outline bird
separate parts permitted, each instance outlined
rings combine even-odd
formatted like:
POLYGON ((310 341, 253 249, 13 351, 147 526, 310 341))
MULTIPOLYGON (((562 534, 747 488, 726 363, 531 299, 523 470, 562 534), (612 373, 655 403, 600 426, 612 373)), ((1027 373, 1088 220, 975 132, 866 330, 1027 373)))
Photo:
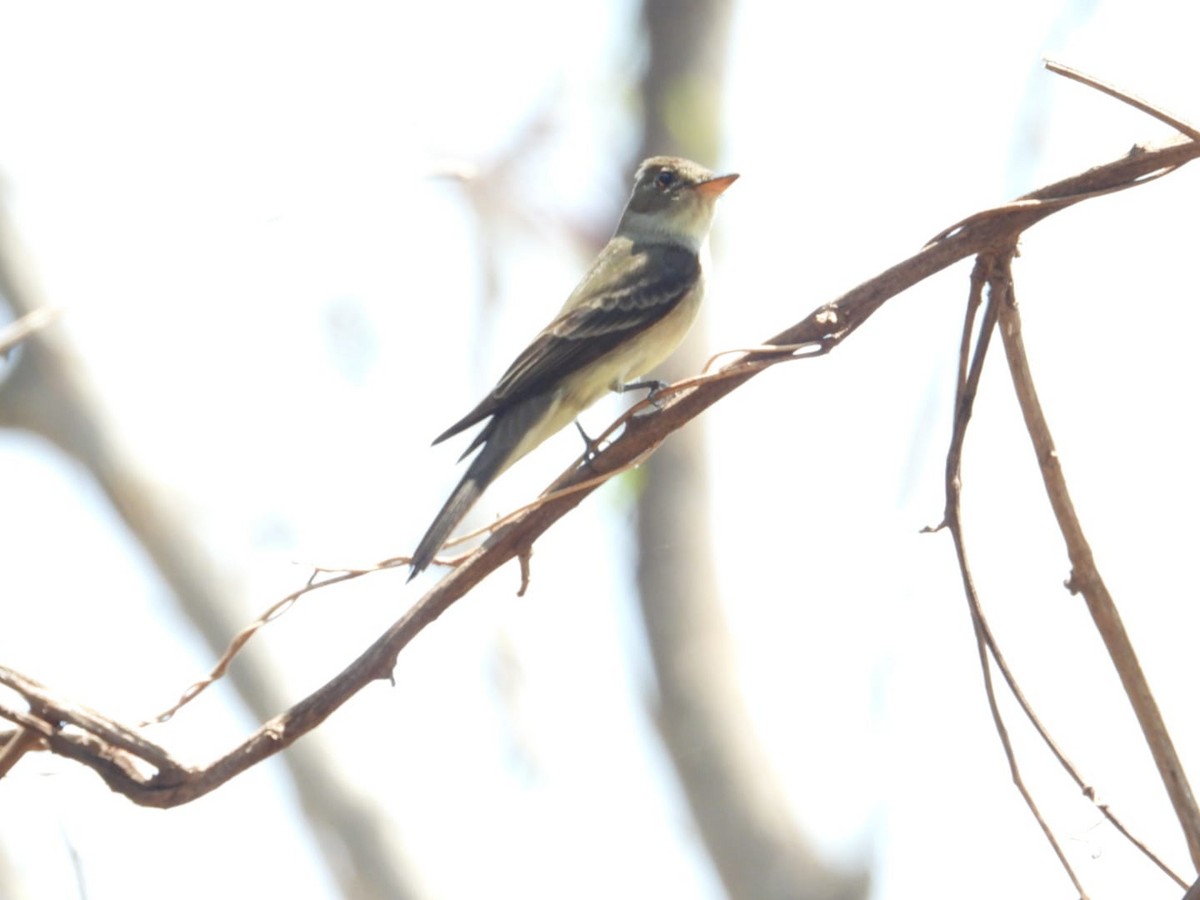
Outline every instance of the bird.
POLYGON ((551 322, 534 337, 481 402, 432 441, 436 445, 487 419, 458 461, 480 450, 421 539, 410 560, 409 582, 428 567, 450 534, 493 481, 511 465, 568 424, 609 390, 621 391, 658 384, 636 381, 662 362, 678 347, 698 314, 704 291, 701 253, 712 224, 717 200, 740 175, 717 175, 697 163, 678 157, 656 156, 644 160, 635 173, 633 189, 613 235, 551 322))

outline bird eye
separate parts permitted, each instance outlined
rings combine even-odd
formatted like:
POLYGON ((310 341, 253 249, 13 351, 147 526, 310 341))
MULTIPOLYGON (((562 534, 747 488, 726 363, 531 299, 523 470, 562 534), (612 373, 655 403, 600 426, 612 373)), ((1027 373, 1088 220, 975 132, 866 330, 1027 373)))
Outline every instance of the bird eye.
POLYGON ((660 190, 665 190, 674 185, 677 180, 677 176, 673 171, 663 170, 655 178, 655 184, 660 190))

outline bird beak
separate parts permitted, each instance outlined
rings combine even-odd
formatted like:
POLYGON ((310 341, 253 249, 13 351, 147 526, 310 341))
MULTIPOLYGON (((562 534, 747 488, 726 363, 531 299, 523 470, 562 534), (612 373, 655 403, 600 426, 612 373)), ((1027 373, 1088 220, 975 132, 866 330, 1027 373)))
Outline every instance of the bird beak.
POLYGON ((695 187, 696 191, 703 195, 714 199, 719 196, 735 181, 740 177, 737 173, 715 177, 706 181, 698 183, 695 187))

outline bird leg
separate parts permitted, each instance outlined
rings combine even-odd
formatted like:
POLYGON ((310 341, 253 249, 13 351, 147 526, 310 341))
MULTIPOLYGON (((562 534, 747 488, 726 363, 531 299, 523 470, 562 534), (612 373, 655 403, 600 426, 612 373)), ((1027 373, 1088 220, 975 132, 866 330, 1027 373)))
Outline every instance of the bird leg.
POLYGON ((621 393, 637 390, 648 390, 647 399, 651 399, 665 388, 669 386, 667 382, 655 379, 649 379, 622 384, 619 389, 621 393))
POLYGON ((649 379, 629 383, 623 384, 617 389, 622 393, 637 390, 647 390, 648 392, 645 399, 650 401, 656 408, 660 408, 655 396, 670 385, 666 382, 655 379, 649 379))

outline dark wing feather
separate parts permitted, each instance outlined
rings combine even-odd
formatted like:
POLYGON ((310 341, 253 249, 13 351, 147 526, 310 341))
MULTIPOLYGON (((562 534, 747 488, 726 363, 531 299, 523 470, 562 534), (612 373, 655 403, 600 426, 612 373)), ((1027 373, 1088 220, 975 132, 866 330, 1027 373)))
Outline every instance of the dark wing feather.
MULTIPOLYGON (((671 312, 697 283, 701 269, 696 253, 686 247, 667 244, 636 244, 614 239, 597 260, 577 290, 583 294, 581 300, 546 327, 507 370, 490 394, 471 412, 434 440, 436 444, 523 400, 549 390, 569 376, 622 345, 671 312)), ((468 449, 467 454, 479 443, 478 439, 468 449)))

